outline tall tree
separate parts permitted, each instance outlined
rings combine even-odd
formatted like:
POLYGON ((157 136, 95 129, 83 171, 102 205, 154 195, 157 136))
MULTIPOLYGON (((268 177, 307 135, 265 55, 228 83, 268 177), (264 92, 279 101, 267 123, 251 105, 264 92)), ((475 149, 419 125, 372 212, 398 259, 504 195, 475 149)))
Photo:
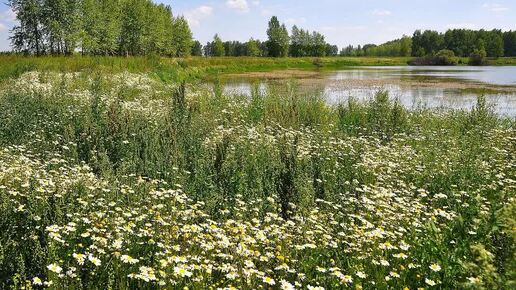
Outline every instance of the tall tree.
POLYGON ((218 57, 225 56, 225 49, 224 44, 218 34, 215 34, 214 39, 212 45, 212 55, 218 57))
POLYGON ((311 56, 314 56, 321 57, 326 55, 326 43, 324 35, 314 31, 312 34, 311 39, 312 39, 310 47, 311 47, 311 56))
POLYGON ((12 10, 16 13, 19 24, 14 27, 10 39, 15 50, 27 53, 33 53, 39 55, 45 52, 43 29, 41 21, 42 19, 43 5, 42 0, 10 0, 9 4, 12 10))
POLYGON ((516 31, 506 31, 508 32, 504 32, 503 36, 504 44, 504 54, 505 56, 509 56, 511 57, 516 56, 516 31))
POLYGON ((137 0, 124 0, 122 6, 123 13, 121 19, 120 48, 119 46, 120 54, 125 55, 132 55, 145 54, 144 44, 146 27, 147 26, 145 11, 145 2, 137 0))
POLYGON ((71 54, 75 49, 78 40, 80 29, 80 22, 81 8, 80 1, 74 0, 46 0, 43 1, 41 22, 47 43, 48 48, 51 54, 71 54))
POLYGON ((193 41, 191 53, 192 56, 202 56, 203 52, 203 47, 201 43, 199 41, 195 40, 196 41, 193 41))
POLYGON ((249 56, 255 57, 260 56, 261 53, 260 50, 258 42, 252 38, 247 42, 246 47, 246 55, 249 56))
POLYGON ((502 57, 504 54, 504 45, 502 33, 500 30, 492 30, 487 33, 486 49, 487 55, 490 57, 502 57))
POLYGON ((181 16, 175 19, 174 22, 173 45, 176 51, 176 56, 181 57, 185 57, 190 55, 191 53, 193 42, 192 33, 185 18, 181 16))
POLYGON ((147 15, 148 21, 148 29, 146 32, 147 39, 146 40, 146 49, 148 53, 155 53, 155 54, 171 56, 177 52, 173 44, 174 33, 174 26, 171 8, 162 4, 158 5, 150 5, 148 9, 150 13, 147 15))
POLYGON ((278 18, 274 15, 269 22, 268 27, 267 33, 268 37, 268 48, 269 56, 274 57, 284 57, 288 56, 289 46, 289 37, 288 32, 284 24, 282 26, 279 22, 278 18))
POLYGON ((301 47, 302 49, 301 36, 301 31, 295 24, 292 28, 291 36, 290 41, 291 41, 290 46, 290 55, 294 57, 298 57, 302 56, 301 47))
POLYGON ((121 7, 119 1, 107 0, 82 0, 82 27, 80 33, 80 44, 82 52, 85 53, 100 55, 112 55, 119 52, 119 46, 121 42, 121 7))
POLYGON ((426 52, 422 45, 422 35, 421 30, 417 30, 413 33, 412 40, 412 55, 414 56, 421 57, 425 55, 427 53, 426 52))

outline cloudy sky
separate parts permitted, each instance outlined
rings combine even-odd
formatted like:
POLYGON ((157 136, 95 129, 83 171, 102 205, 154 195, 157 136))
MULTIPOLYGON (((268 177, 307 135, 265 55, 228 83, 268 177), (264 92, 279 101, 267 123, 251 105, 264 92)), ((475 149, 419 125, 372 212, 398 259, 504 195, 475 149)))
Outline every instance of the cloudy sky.
MULTIPOLYGON (((215 33, 219 33, 224 40, 236 40, 245 41, 252 37, 265 40, 268 19, 274 14, 289 26, 296 24, 301 27, 319 31, 325 34, 328 41, 341 47, 350 44, 380 43, 407 35, 411 35, 415 29, 432 29, 442 31, 451 28, 491 29, 496 28, 516 30, 516 0, 431 0, 264 0, 163 0, 155 1, 172 5, 175 16, 181 14, 189 20, 195 38, 204 43, 211 39, 215 33)), ((3 0, 0 4, 0 50, 8 50, 10 45, 8 38, 10 28, 16 24, 15 16, 3 0)))

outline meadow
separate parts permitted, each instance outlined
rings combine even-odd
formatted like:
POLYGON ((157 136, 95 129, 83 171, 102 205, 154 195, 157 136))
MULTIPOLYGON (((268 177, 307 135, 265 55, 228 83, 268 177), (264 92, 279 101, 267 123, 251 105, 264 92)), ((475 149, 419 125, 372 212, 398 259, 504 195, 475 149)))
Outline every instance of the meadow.
MULTIPOLYGON (((367 102, 350 101, 330 106, 321 97, 298 93, 295 81, 285 81, 285 90, 261 93, 257 86, 250 97, 226 96, 219 85, 209 86, 200 79, 226 72, 319 66, 311 59, 224 59, 94 58, 24 58, 3 56, 0 82, 0 289, 513 289, 516 285, 516 122, 496 115, 481 96, 472 110, 407 110, 382 90, 367 102)), ((322 59, 323 67, 351 64, 356 58, 322 59)), ((369 58, 369 64, 381 63, 369 58)))
MULTIPOLYGON (((0 81, 9 78, 21 75, 25 72, 36 70, 43 71, 74 72, 81 71, 91 73, 95 72, 116 73, 127 72, 139 73, 143 72, 166 75, 167 80, 180 81, 184 80, 213 78, 223 74, 231 73, 260 72, 286 69, 325 70, 331 70, 340 69, 352 66, 405 66, 413 57, 306 57, 284 58, 246 57, 200 57, 176 58, 160 57, 156 55, 126 57, 76 56, 45 56, 41 57, 5 54, 0 54, 0 81)), ((501 57, 487 59, 487 65, 516 65, 516 58, 512 57, 501 57)), ((468 64, 468 58, 457 58, 460 64, 468 64)))

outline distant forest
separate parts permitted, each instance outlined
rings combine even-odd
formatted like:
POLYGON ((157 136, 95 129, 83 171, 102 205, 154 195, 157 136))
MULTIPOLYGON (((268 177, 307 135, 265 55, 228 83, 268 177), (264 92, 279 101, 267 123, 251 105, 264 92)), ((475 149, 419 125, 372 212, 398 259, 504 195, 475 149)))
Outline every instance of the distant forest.
POLYGON ((293 26, 290 31, 274 16, 269 20, 267 32, 268 39, 264 41, 251 38, 248 42, 222 40, 217 33, 211 42, 203 44, 193 39, 192 33, 186 19, 181 16, 174 17, 170 6, 154 3, 150 0, 9 0, 8 3, 17 16, 18 24, 11 31, 10 39, 14 51, 18 53, 41 55, 69 55, 77 53, 91 55, 149 55, 153 54, 172 57, 203 56, 306 57, 341 56, 413 56, 417 57, 437 55, 441 51, 453 52, 454 56, 467 57, 479 52, 489 57, 516 56, 516 31, 451 29, 443 33, 429 30, 423 31, 417 30, 411 37, 407 36, 379 45, 370 44, 344 47, 339 51, 338 47, 327 42, 323 34, 293 26))
POLYGON ((370 44, 356 47, 349 46, 341 50, 340 54, 346 56, 411 56, 420 57, 430 55, 436 55, 439 51, 446 50, 452 51, 455 56, 464 57, 468 57, 476 51, 484 51, 488 57, 516 56, 516 31, 509 31, 493 30, 489 31, 483 30, 451 29, 444 33, 440 33, 436 31, 427 30, 423 32, 419 30, 415 31, 412 37, 406 37, 379 45, 370 44))

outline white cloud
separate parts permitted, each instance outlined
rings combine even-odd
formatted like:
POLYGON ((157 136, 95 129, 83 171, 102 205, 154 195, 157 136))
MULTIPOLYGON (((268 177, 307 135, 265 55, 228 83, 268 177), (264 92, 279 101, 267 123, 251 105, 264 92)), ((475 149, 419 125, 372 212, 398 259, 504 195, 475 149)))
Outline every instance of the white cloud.
POLYGON ((207 18, 212 15, 213 11, 213 8, 209 6, 201 6, 187 12, 186 11, 184 15, 188 22, 190 26, 199 26, 201 21, 207 18))
POLYGON ((371 13, 372 15, 377 16, 389 16, 393 13, 391 11, 387 10, 380 10, 376 9, 378 10, 373 10, 371 13))
POLYGON ((0 24, 0 33, 2 31, 6 31, 7 30, 7 26, 5 24, 1 23, 0 24))
POLYGON ((497 13, 499 12, 503 12, 508 10, 510 9, 500 4, 496 3, 486 3, 482 5, 483 8, 488 10, 488 11, 497 13))
POLYGON ((226 5, 228 8, 236 10, 240 12, 248 12, 249 10, 249 6, 247 2, 247 0, 227 0, 226 3, 226 5))
POLYGON ((302 17, 298 18, 289 18, 285 20, 285 24, 290 25, 288 26, 302 24, 306 23, 306 18, 302 17))

